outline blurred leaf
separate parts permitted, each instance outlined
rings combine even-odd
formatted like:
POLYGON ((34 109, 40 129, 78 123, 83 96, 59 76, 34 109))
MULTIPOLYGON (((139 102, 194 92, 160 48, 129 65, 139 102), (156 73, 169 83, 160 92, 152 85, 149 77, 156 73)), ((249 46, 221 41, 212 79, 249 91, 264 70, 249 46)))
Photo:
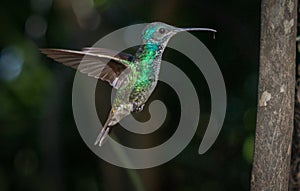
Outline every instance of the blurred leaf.
POLYGON ((254 153, 254 136, 249 136, 245 139, 243 147, 243 156, 246 161, 250 164, 252 164, 254 153))

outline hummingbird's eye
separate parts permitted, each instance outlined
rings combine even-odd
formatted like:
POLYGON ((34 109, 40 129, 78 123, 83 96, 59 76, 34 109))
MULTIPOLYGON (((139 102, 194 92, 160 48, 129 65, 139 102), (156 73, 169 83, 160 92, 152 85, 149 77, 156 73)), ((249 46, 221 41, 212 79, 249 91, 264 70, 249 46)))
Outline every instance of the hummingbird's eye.
POLYGON ((166 32, 165 28, 160 28, 159 31, 160 34, 164 34, 166 32))

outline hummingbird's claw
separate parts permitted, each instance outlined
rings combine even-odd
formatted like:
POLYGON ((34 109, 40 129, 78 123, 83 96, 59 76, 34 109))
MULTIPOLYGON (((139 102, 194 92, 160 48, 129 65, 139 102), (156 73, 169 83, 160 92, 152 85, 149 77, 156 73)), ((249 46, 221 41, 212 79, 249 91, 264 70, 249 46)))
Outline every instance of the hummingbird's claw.
POLYGON ((145 104, 140 105, 140 107, 135 101, 133 104, 133 112, 141 112, 144 108, 145 104))
POLYGON ((95 145, 97 145, 99 142, 99 147, 101 147, 106 139, 107 136, 110 130, 110 128, 108 127, 106 128, 102 128, 102 129, 97 138, 94 144, 95 145))

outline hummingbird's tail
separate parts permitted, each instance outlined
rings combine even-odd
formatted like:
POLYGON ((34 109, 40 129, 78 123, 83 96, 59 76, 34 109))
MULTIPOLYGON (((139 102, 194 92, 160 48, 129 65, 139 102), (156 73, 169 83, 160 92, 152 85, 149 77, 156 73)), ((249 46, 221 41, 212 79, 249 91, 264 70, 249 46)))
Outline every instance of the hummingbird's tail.
POLYGON ((106 122, 98 136, 94 144, 95 145, 99 145, 99 147, 101 147, 106 139, 108 135, 111 131, 112 128, 109 126, 107 125, 109 124, 112 117, 112 113, 111 112, 106 122))

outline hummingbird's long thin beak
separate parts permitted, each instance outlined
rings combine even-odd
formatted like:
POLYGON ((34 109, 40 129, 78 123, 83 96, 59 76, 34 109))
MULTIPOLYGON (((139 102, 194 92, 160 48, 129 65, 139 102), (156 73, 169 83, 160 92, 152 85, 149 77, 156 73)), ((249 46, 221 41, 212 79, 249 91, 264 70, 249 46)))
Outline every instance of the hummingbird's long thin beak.
POLYGON ((217 31, 213 29, 207 28, 179 28, 175 30, 176 33, 180 32, 189 31, 204 31, 213 32, 213 39, 215 39, 215 34, 217 31))
POLYGON ((207 31, 216 33, 217 31, 213 29, 207 28, 179 28, 178 32, 187 31, 207 31))

